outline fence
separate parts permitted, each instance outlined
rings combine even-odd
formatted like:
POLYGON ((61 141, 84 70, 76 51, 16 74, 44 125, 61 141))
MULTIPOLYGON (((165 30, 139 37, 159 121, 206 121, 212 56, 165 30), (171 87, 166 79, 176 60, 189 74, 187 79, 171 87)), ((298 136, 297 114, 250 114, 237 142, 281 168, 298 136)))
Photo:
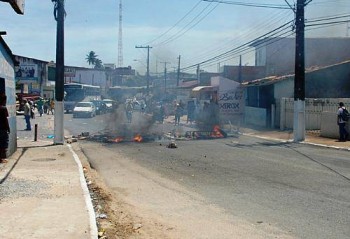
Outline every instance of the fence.
MULTIPOLYGON (((322 112, 330 112, 336 115, 338 107, 339 102, 344 102, 344 104, 350 108, 350 98, 330 98, 314 99, 307 98, 305 101, 305 126, 306 130, 321 130, 321 124, 322 112)), ((276 102, 275 120, 275 126, 279 126, 281 130, 288 129, 293 129, 294 105, 294 98, 281 98, 280 102, 276 102)))

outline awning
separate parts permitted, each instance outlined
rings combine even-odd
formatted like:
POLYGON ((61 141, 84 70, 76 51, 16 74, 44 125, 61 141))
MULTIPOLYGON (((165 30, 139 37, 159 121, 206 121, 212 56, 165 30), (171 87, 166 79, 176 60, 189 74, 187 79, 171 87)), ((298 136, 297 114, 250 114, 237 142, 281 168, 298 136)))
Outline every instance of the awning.
POLYGON ((194 88, 193 87, 192 92, 199 92, 208 91, 212 91, 216 89, 215 87, 211 86, 198 86, 194 88))

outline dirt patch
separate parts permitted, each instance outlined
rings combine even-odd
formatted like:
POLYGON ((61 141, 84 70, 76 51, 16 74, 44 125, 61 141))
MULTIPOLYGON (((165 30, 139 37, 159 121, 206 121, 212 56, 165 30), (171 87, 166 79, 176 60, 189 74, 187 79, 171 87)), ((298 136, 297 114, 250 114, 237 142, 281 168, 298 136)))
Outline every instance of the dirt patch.
POLYGON ((92 200, 96 215, 97 219, 97 223, 99 234, 99 238, 130 238, 133 234, 138 232, 134 228, 133 224, 133 220, 130 214, 125 210, 126 206, 124 203, 118 200, 112 194, 109 190, 104 184, 99 177, 98 173, 93 169, 84 167, 84 172, 92 200))

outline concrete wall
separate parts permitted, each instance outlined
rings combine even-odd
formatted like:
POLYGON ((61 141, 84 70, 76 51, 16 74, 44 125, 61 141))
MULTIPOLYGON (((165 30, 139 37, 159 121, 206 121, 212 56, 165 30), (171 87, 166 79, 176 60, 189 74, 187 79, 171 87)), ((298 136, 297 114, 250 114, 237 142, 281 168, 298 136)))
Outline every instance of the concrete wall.
MULTIPOLYGON (((332 112, 322 112, 321 121, 321 136, 324 137, 338 139, 339 137, 339 129, 337 123, 337 117, 336 113, 332 112)), ((349 133, 350 131, 349 122, 348 124, 347 122, 346 127, 349 133)))
POLYGON ((16 151, 17 147, 17 139, 16 116, 16 109, 15 86, 15 74, 14 65, 13 61, 8 52, 5 48, 0 41, 0 78, 5 79, 5 92, 7 96, 7 106, 9 113, 9 122, 11 133, 9 139, 9 146, 7 154, 10 155, 16 151))
POLYGON ((253 125, 257 126, 266 127, 267 125, 267 110, 262 108, 250 107, 246 106, 244 112, 245 119, 244 120, 245 124, 249 125, 253 125))

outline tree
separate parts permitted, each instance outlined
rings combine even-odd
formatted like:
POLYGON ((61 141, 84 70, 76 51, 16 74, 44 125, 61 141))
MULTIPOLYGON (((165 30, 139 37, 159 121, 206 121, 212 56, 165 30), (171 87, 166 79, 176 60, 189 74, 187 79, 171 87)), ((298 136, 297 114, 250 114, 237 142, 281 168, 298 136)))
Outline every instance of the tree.
POLYGON ((95 52, 94 51, 90 51, 87 55, 86 57, 86 61, 87 61, 89 65, 95 65, 97 58, 97 56, 95 52))
POLYGON ((101 60, 97 58, 95 59, 94 68, 97 69, 102 69, 103 67, 102 60, 101 60))

